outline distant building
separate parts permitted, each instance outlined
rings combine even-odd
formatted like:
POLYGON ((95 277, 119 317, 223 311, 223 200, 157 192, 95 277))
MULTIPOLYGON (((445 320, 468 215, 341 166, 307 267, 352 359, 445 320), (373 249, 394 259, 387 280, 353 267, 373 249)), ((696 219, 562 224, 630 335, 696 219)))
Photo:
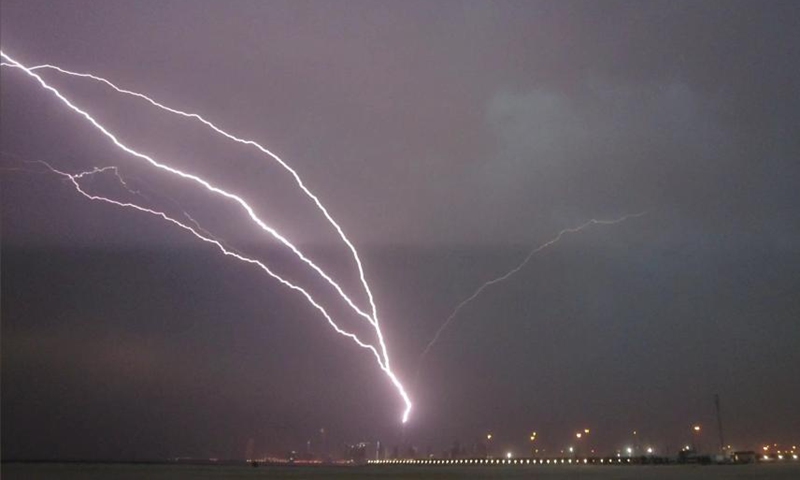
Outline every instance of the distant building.
POLYGON ((386 458, 386 454, 384 445, 378 440, 376 446, 376 459, 379 460, 383 460, 386 458))
POLYGON ((758 456, 756 452, 752 451, 735 451, 732 456, 733 462, 739 464, 752 463, 756 463, 758 456))
POLYGON ((345 459, 349 460, 355 463, 366 463, 367 457, 367 445, 364 441, 356 444, 350 445, 346 445, 345 450, 345 459))
POLYGON ((249 461, 254 458, 254 450, 255 442, 254 438, 249 438, 246 444, 245 453, 245 460, 249 461))

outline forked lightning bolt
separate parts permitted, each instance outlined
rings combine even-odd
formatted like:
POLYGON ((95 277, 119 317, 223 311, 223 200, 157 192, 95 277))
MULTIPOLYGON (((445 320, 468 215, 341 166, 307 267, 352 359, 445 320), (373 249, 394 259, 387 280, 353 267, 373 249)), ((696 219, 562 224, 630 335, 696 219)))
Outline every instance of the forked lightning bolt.
MULTIPOLYGON (((359 309, 358 312, 376 326, 378 325, 377 311, 373 296, 365 277, 362 264, 357 251, 340 226, 329 213, 318 198, 307 188, 297 172, 288 165, 277 155, 255 141, 238 137, 222 129, 198 114, 187 112, 171 107, 159 102, 144 94, 119 87, 107 79, 96 75, 71 71, 54 65, 46 64, 27 68, 31 71, 42 69, 50 69, 67 75, 90 79, 105 84, 119 93, 136 97, 146 101, 152 105, 165 111, 178 115, 196 120, 217 133, 232 141, 254 147, 277 162, 292 175, 296 183, 306 196, 310 198, 337 232, 341 239, 350 250, 356 264, 361 283, 366 292, 372 313, 371 317, 365 315, 359 309)), ((377 335, 383 354, 384 359, 388 364, 389 359, 385 343, 381 331, 377 328, 377 335)), ((9 63, 2 63, 1 66, 18 67, 18 65, 9 63)))
MULTIPOLYGON (((306 257, 293 245, 276 231, 261 221, 247 204, 239 197, 216 187, 194 175, 183 172, 156 161, 150 157, 125 146, 84 112, 73 108, 84 116, 113 141, 118 147, 135 156, 142 158, 152 165, 188 179, 196 181, 215 193, 225 196, 239 203, 257 225, 289 248, 300 258, 319 273, 358 314, 374 325, 375 321, 373 317, 359 309, 352 301, 328 275, 306 257)), ((154 101, 145 95, 118 88, 108 80, 93 75, 73 72, 50 65, 39 65, 28 69, 4 54, 2 55, 12 63, 0 63, 1 66, 21 68, 30 74, 35 70, 49 68, 65 74, 81 77, 103 82, 119 92, 141 98, 162 109, 182 116, 194 118, 230 139, 238 142, 256 146, 263 152, 268 154, 294 175, 296 180, 303 191, 314 200, 324 214, 340 233, 340 237, 344 235, 339 226, 333 220, 316 197, 306 188, 295 171, 288 166, 278 157, 258 144, 252 141, 240 139, 225 132, 196 114, 188 113, 173 109, 154 101)), ((363 284, 365 282, 361 265, 356 252, 356 258, 363 284)), ((44 88, 51 89, 38 75, 33 75, 44 88)), ((60 99, 72 108, 73 104, 57 93, 60 99)), ((355 253, 354 246, 344 237, 345 241, 355 253)), ((370 299, 371 291, 366 287, 370 299)))
POLYGON ((371 351, 380 363, 380 356, 374 347, 360 340, 356 335, 340 329, 327 312, 307 291, 274 273, 266 265, 259 261, 229 250, 223 246, 221 242, 202 232, 202 228, 198 226, 190 226, 160 211, 129 202, 118 201, 107 197, 88 193, 78 181, 89 176, 113 170, 119 179, 120 177, 116 172, 117 168, 113 166, 98 167, 88 171, 72 174, 61 171, 44 162, 39 161, 54 173, 69 179, 76 191, 88 199, 103 202, 149 214, 159 217, 189 232, 199 239, 215 246, 224 254, 241 261, 255 265, 274 279, 286 286, 301 293, 311 304, 321 312, 331 326, 339 333, 354 340, 360 346, 371 351))
MULTIPOLYGON (((297 173, 276 156, 256 143, 230 135, 199 116, 168 108, 151 100, 143 95, 128 91, 122 92, 145 98, 156 106, 184 116, 196 118, 217 132, 232 140, 254 146, 272 157, 291 173, 300 187, 316 204, 328 220, 333 225, 353 254, 359 270, 359 275, 367 293, 373 313, 369 315, 358 308, 333 279, 303 254, 298 248, 259 218, 249 204, 239 196, 224 190, 197 176, 166 165, 125 145, 112 133, 87 112, 78 107, 55 88, 47 83, 31 69, 16 61, 0 50, 0 57, 6 61, 2 65, 18 68, 37 81, 41 87, 51 92, 69 108, 84 118, 105 136, 118 148, 133 156, 143 160, 155 167, 180 177, 197 183, 212 192, 235 202, 244 210, 252 221, 287 247, 299 258, 327 281, 356 313, 369 321, 373 326, 380 344, 381 352, 357 339, 354 335, 339 328, 319 304, 314 301, 306 291, 275 275, 261 264, 264 270, 285 285, 301 292, 312 305, 323 313, 328 321, 337 332, 351 338, 361 346, 372 350, 380 367, 387 375, 397 390, 405 404, 402 421, 407 422, 412 405, 404 388, 390 367, 388 354, 378 322, 373 297, 365 279, 361 263, 355 248, 316 197, 304 186, 297 173)), ((69 177, 78 191, 93 200, 99 200, 153 214, 183 228, 202 240, 213 243, 227 255, 249 263, 254 263, 255 261, 224 248, 221 243, 202 235, 199 231, 168 216, 162 212, 145 208, 135 204, 119 202, 103 197, 90 195, 83 191, 77 182, 77 178, 63 172, 57 172, 69 177)), ((106 80, 86 74, 75 74, 105 82, 120 91, 122 91, 106 80)), ((50 67, 69 74, 73 73, 54 67, 50 67)), ((83 172, 82 176, 94 172, 83 172)))
POLYGON ((514 268, 500 276, 487 281, 478 288, 468 297, 456 306, 452 312, 441 325, 423 351, 418 362, 417 377, 419 373, 425 358, 431 349, 436 343, 441 335, 449 326, 463 308, 479 296, 484 290, 493 285, 497 284, 506 280, 524 268, 534 255, 551 246, 558 242, 564 235, 579 232, 593 225, 611 225, 621 223, 628 219, 638 217, 645 215, 646 211, 634 214, 629 214, 614 220, 602 220, 592 219, 576 227, 563 229, 553 238, 530 251, 526 257, 514 268))

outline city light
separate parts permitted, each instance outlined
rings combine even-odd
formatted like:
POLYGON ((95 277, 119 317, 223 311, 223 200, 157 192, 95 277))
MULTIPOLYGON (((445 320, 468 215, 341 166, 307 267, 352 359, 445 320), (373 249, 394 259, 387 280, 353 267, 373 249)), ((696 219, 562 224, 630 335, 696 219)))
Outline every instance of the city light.
POLYGON ((700 425, 695 425, 694 424, 693 429, 695 432, 700 432, 701 428, 700 425))
POLYGON ((507 452, 506 455, 507 458, 510 459, 512 458, 512 452, 507 452))
POLYGON ((578 432, 577 434, 576 432, 576 438, 580 439, 582 437, 582 433, 578 432))

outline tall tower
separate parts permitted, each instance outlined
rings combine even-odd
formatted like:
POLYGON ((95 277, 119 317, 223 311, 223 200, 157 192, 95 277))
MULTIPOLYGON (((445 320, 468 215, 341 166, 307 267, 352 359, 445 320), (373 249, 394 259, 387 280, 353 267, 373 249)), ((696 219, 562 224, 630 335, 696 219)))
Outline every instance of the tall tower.
POLYGON ((724 444, 722 423, 721 414, 719 394, 714 394, 714 400, 717 420, 718 426, 719 442, 719 446, 720 452, 723 452, 725 447, 724 444))

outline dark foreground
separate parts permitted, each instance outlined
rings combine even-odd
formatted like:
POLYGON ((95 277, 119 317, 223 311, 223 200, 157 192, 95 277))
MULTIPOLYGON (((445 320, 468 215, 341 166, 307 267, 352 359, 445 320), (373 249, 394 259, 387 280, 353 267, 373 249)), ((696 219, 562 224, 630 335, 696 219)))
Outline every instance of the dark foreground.
POLYGON ((443 479, 572 479, 651 479, 656 480, 689 479, 769 479, 794 480, 800 478, 800 465, 790 464, 768 464, 728 466, 618 466, 498 467, 424 467, 402 466, 328 467, 267 467, 167 465, 93 464, 10 464, 2 464, 2 479, 7 480, 22 479, 26 480, 83 479, 91 480, 110 479, 130 480, 137 479, 171 480, 208 479, 372 479, 413 479, 418 478, 443 479))

